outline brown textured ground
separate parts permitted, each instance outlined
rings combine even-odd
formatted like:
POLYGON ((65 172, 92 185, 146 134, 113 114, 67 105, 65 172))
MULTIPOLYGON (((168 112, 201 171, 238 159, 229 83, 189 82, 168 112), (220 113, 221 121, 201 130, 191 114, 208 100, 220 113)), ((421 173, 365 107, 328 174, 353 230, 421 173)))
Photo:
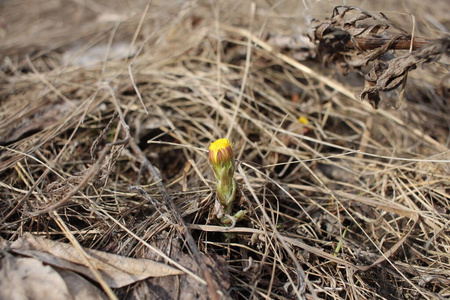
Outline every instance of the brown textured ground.
MULTIPOLYGON (((448 64, 435 62, 420 66, 409 73, 402 102, 399 88, 382 93, 378 111, 364 101, 360 103, 352 96, 363 89, 364 79, 356 71, 342 77, 333 61, 326 65, 311 59, 298 62, 291 57, 309 58, 317 49, 287 50, 271 44, 276 36, 291 37, 308 32, 311 19, 330 17, 336 1, 256 1, 254 9, 249 1, 104 1, 6 0, 0 2, 0 237, 11 242, 26 233, 68 243, 73 238, 82 246, 130 257, 152 259, 173 265, 177 262, 192 272, 186 275, 146 279, 113 291, 121 299, 207 299, 216 297, 238 299, 444 299, 450 297, 450 181, 448 64), (215 139, 230 136, 237 161, 236 176, 241 192, 238 208, 248 210, 245 219, 234 227, 235 239, 225 243, 224 229, 214 224, 214 178, 207 161, 207 146, 215 139), (169 262, 152 250, 153 246, 172 258, 169 262), (307 118, 308 124, 300 123, 299 117, 307 118)), ((447 36, 450 23, 447 1, 413 1, 350 3, 375 12, 382 11, 398 26, 421 37, 435 39, 447 36)))

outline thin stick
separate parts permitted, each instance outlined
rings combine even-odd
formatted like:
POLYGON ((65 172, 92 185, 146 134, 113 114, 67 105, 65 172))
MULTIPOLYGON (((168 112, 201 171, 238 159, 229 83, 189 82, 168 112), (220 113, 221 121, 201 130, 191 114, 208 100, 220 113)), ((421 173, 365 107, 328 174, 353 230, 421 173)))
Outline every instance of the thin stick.
POLYGON ((356 46, 364 50, 371 50, 386 46, 391 42, 390 49, 399 50, 416 50, 429 45, 433 40, 419 37, 404 36, 397 39, 391 44, 392 39, 390 38, 383 38, 353 37, 357 45, 355 45, 351 39, 346 45, 346 47, 353 48, 356 46))

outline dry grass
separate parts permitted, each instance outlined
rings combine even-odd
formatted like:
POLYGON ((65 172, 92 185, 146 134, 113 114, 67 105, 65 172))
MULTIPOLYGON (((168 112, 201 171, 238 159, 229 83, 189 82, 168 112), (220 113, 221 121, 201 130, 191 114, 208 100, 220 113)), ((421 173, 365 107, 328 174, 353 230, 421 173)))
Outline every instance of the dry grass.
MULTIPOLYGON (((302 4, 282 3, 279 7, 260 1, 253 13, 249 2, 216 4, 197 2, 170 3, 154 1, 146 11, 146 3, 125 4, 108 2, 74 1, 63 6, 57 1, 7 1, 0 4, 1 31, 0 148, 0 236, 11 241, 26 232, 62 240, 72 236, 84 247, 105 250, 125 256, 162 259, 149 249, 154 246, 170 256, 172 246, 185 243, 183 250, 199 262, 201 269, 190 268, 211 285, 215 282, 232 298, 279 299, 299 297, 329 299, 442 299, 450 296, 450 169, 448 101, 435 91, 448 70, 436 64, 411 73, 400 109, 389 109, 398 100, 398 91, 386 93, 378 111, 365 102, 359 104, 352 95, 362 81, 358 76, 339 77, 332 68, 326 69, 314 62, 299 63, 273 49, 262 40, 265 33, 290 33, 306 29, 295 21, 302 12, 302 4), (206 148, 213 139, 227 136, 231 138, 238 163, 236 176, 242 192, 241 207, 247 209, 247 218, 232 229, 237 239, 225 244, 222 227, 214 226, 214 178, 207 162, 206 148), (208 281, 208 268, 198 260, 200 253, 222 256, 230 278, 218 279, 214 271, 208 281), (81 59, 94 58, 93 48, 100 52, 99 60, 82 65, 81 59), (113 58, 119 47, 128 58, 113 58), (304 125, 297 119, 306 115, 310 124, 304 125), (231 288, 226 290, 222 281, 229 281, 231 288)), ((435 39, 449 22, 437 10, 444 1, 416 18, 420 35, 435 39)), ((116 293, 122 298, 132 299, 140 284, 116 293)), ((399 25, 410 26, 410 18, 399 17, 399 25)), ((317 12, 317 17, 330 14, 330 10, 317 12)), ((402 10, 400 6, 382 10, 402 10)), ((423 1, 410 1, 418 7, 423 1)))

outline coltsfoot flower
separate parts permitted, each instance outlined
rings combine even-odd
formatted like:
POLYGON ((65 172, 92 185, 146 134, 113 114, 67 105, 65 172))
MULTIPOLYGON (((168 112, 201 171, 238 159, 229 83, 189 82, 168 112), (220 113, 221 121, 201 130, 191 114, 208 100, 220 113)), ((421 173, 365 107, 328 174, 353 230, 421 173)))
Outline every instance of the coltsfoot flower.
POLYGON ((238 212, 235 217, 231 217, 233 207, 233 203, 236 197, 237 189, 235 178, 234 180, 235 164, 232 148, 228 139, 222 138, 224 139, 219 139, 209 145, 209 161, 217 182, 217 197, 222 207, 222 211, 217 216, 222 224, 227 225, 241 220, 244 214, 242 211, 238 212))
POLYGON ((212 165, 216 165, 221 164, 225 162, 232 162, 233 160, 233 153, 228 139, 224 138, 220 139, 219 139, 212 143, 209 147, 209 160, 212 165))
POLYGON ((234 163, 233 152, 228 139, 219 139, 209 145, 209 161, 217 181, 217 196, 224 209, 225 214, 231 214, 232 204, 236 195, 236 183, 234 177, 235 166, 234 163))

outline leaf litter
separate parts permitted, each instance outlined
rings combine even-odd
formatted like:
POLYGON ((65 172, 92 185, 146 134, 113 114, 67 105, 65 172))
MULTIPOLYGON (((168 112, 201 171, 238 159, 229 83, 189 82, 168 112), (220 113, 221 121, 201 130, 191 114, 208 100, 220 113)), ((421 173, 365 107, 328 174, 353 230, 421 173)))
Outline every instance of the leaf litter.
POLYGON ((418 38, 408 33, 394 24, 382 13, 375 14, 357 7, 345 6, 336 6, 329 21, 315 21, 313 32, 313 40, 317 44, 324 63, 333 63, 338 65, 343 73, 347 73, 351 69, 359 70, 373 62, 372 68, 364 75, 365 82, 363 91, 357 97, 362 100, 367 97, 373 107, 377 108, 380 101, 380 92, 394 89, 404 82, 409 71, 415 69, 417 65, 439 61, 444 57, 448 59, 450 54, 450 38, 430 39, 418 38), (409 53, 395 57, 391 49, 411 49, 409 53), (391 28, 395 29, 397 33, 387 32, 391 28), (375 21, 375 24, 366 24, 368 20, 375 21), (352 11, 357 13, 352 15, 352 11))
MULTIPOLYGON (((183 272, 164 264, 149 260, 143 259, 135 259, 95 250, 85 249, 90 258, 90 262, 101 272, 102 276, 109 285, 114 288, 119 288, 149 277, 156 277, 182 274, 183 272)), ((38 258, 47 264, 61 268, 75 271, 95 281, 95 279, 87 267, 74 247, 69 244, 57 242, 27 234, 25 234, 22 238, 15 241, 7 247, 15 253, 26 256, 38 258)))
MULTIPOLYGON (((449 152, 450 143, 445 58, 448 54, 448 36, 430 28, 445 29, 444 3, 438 0, 427 15, 417 8, 417 34, 406 33, 411 21, 382 13, 379 8, 330 7, 331 18, 314 22, 309 36, 295 27, 305 7, 288 1, 282 5, 226 1, 215 4, 135 1, 133 8, 120 1, 70 2, 43 1, 38 4, 26 0, 2 3, 0 14, 1 61, 0 118, 0 234, 3 239, 1 271, 10 278, 29 271, 50 274, 32 281, 9 284, 2 275, 0 284, 20 291, 41 299, 47 284, 60 285, 59 296, 123 299, 291 299, 441 299, 449 296, 449 152), (229 134, 238 161, 236 179, 241 190, 237 208, 247 210, 247 217, 231 229, 214 224, 214 179, 206 160, 208 143, 229 134), (397 110, 388 109, 399 84, 403 90, 403 99, 397 110), (81 285, 73 289, 67 283, 77 281, 81 285), (234 235, 232 242, 226 242, 224 235, 234 235), (34 283, 43 288, 35 292, 34 283)), ((413 0, 410 5, 420 7, 423 3, 413 0)))

